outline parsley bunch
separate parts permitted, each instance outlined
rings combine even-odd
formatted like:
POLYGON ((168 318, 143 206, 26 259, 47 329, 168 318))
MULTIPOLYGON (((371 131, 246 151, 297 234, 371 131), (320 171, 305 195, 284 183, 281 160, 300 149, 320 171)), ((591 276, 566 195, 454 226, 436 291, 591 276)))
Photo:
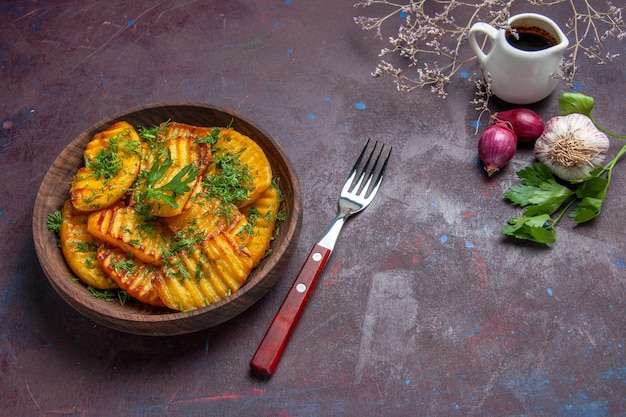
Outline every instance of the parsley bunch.
MULTIPOLYGON (((525 208, 523 215, 509 220, 507 225, 502 230, 502 234, 543 244, 550 244, 556 241, 556 225, 566 214, 578 224, 592 220, 600 214, 610 181, 613 168, 626 152, 626 145, 624 144, 615 157, 605 167, 599 167, 592 171, 589 177, 575 181, 558 182, 547 166, 538 162, 517 172, 517 176, 522 180, 521 185, 511 186, 504 196, 511 202, 525 208)), ((598 126, 590 114, 594 104, 593 98, 577 93, 565 93, 559 101, 562 115, 580 113, 589 117, 599 130, 610 136, 624 139, 626 136, 614 134, 598 126)))

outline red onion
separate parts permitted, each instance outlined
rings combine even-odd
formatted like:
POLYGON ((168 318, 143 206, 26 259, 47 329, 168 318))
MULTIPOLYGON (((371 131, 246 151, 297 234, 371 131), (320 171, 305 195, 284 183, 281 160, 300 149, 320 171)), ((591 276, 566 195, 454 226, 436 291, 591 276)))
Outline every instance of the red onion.
POLYGON ((478 150, 479 156, 482 161, 489 176, 491 176, 512 159, 516 151, 517 143, 517 137, 511 128, 509 123, 500 121, 496 121, 485 130, 479 139, 478 146, 478 150))
POLYGON ((530 109, 524 108, 517 108, 515 109, 497 112, 491 116, 492 122, 501 121, 508 122, 510 123, 515 134, 520 142, 530 142, 534 141, 543 133, 544 127, 544 123, 539 115, 530 109))

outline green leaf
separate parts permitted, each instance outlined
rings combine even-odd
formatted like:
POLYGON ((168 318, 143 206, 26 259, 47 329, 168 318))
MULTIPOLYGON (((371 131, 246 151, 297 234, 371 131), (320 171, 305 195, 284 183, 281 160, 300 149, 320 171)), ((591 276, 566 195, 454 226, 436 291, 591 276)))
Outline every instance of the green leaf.
POLYGON ((155 162, 151 168, 148 174, 147 179, 147 187, 152 187, 165 173, 172 165, 173 163, 169 149, 167 156, 164 160, 155 162))
POLYGON ((604 199, 600 198, 584 197, 577 205, 575 209, 569 214, 569 217, 573 218, 577 224, 583 223, 593 219, 600 214, 604 199))
POLYGON ((193 182, 196 178, 198 174, 198 170, 194 163, 187 165, 181 170, 166 184, 162 186, 155 189, 161 191, 171 191, 174 195, 178 195, 183 194, 190 191, 189 183, 193 182))
POLYGON ((525 216, 531 217, 542 214, 546 214, 550 215, 557 211, 564 201, 573 195, 574 191, 556 181, 546 165, 535 163, 534 168, 530 167, 525 168, 517 172, 518 177, 522 179, 522 185, 517 185, 511 186, 504 196, 511 201, 523 207, 526 207, 525 216))
MULTIPOLYGON (((175 200, 176 196, 187 192, 191 189, 189 184, 195 180, 199 173, 197 166, 193 163, 189 164, 184 167, 167 183, 160 187, 153 187, 156 182, 165 174, 168 168, 172 166, 173 162, 169 154, 163 161, 155 162, 148 174, 146 181, 146 187, 130 188, 126 190, 136 192, 141 196, 137 199, 142 200, 146 198, 163 201, 170 206, 174 208, 179 208, 175 200)), ((146 213, 150 210, 146 208, 139 210, 146 213)))
POLYGON ((602 199, 605 197, 606 193, 609 183, 608 179, 600 177, 589 177, 586 181, 582 182, 576 191, 576 195, 580 200, 586 197, 590 197, 602 199))
POLYGON ((537 191, 539 187, 550 181, 557 184, 552 174, 546 166, 539 163, 535 163, 534 167, 527 167, 517 172, 517 176, 522 180, 522 185, 511 186, 508 191, 504 193, 505 197, 511 201, 523 207, 524 207, 532 203, 531 199, 537 191))
POLYGON ((523 185, 516 185, 510 187, 508 192, 503 193, 505 197, 512 202, 524 207, 530 204, 529 200, 534 194, 537 188, 523 185))
POLYGON ((553 181, 542 184, 529 199, 529 201, 532 205, 527 207, 525 214, 527 216, 535 216, 543 213, 550 215, 557 211, 562 204, 570 197, 574 195, 574 191, 553 181))
POLYGON ((547 166, 541 163, 536 162, 533 167, 527 167, 517 172, 517 176, 521 179, 523 184, 531 186, 538 186, 545 182, 550 181, 550 180, 554 181, 555 179, 553 175, 547 166))
POLYGON ((594 100, 593 98, 580 93, 576 93, 564 92, 562 98, 559 99, 559 105, 561 109, 561 115, 567 115, 575 113, 579 113, 591 117, 591 112, 594 106, 594 100))
POLYGON ((538 216, 528 217, 524 216, 515 218, 508 221, 508 225, 503 228, 501 232, 502 234, 512 236, 519 239, 529 240, 536 243, 549 244, 556 242, 556 232, 553 226, 552 219, 547 215, 540 215, 538 216))

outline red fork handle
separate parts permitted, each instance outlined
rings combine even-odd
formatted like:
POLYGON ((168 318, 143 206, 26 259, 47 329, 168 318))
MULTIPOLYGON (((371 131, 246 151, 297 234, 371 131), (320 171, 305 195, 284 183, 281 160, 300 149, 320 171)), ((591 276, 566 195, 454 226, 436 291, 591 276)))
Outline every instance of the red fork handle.
POLYGON ((268 377, 272 375, 280 359, 288 341, 297 324, 307 302, 318 280, 332 251, 316 243, 312 249, 275 317, 266 333, 250 363, 252 370, 259 375, 268 377))

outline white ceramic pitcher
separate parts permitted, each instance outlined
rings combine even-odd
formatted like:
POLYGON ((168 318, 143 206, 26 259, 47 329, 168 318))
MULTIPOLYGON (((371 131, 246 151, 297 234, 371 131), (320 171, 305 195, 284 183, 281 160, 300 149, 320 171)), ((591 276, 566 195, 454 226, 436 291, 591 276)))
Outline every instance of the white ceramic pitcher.
POLYGON ((569 44, 568 39, 554 21, 542 15, 533 13, 525 13, 511 17, 507 23, 518 32, 517 37, 526 33, 533 34, 544 38, 548 43, 545 49, 535 50, 531 47, 520 49, 507 41, 507 31, 503 29, 497 29, 487 23, 479 22, 474 24, 468 33, 469 42, 481 65, 484 78, 489 81, 492 91, 498 98, 513 104, 530 104, 546 98, 554 89, 557 85, 564 52, 569 44), (486 54, 475 37, 481 33, 489 39, 492 47, 486 54))

